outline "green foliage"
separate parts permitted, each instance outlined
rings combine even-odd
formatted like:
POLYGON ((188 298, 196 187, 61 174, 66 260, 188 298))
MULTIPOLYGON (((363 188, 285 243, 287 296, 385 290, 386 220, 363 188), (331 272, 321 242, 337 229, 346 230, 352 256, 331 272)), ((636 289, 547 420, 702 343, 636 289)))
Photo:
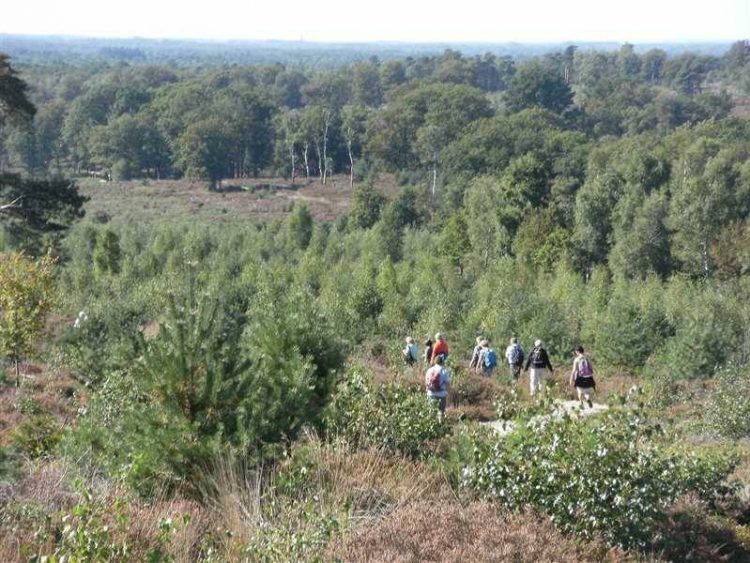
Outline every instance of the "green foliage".
POLYGON ((563 75, 552 68, 544 66, 537 61, 532 61, 518 67, 517 71, 511 80, 505 94, 508 107, 511 111, 519 111, 523 109, 536 106, 559 113, 567 109, 572 104, 573 94, 563 75))
POLYGON ((513 245, 513 249, 519 263, 529 266, 538 271, 552 271, 558 262, 566 258, 568 249, 571 244, 571 235, 568 231, 556 225, 551 208, 544 213, 528 215, 521 224, 517 232, 513 245))
POLYGON ((344 353, 325 320, 301 292, 260 291, 248 311, 228 297, 219 298, 207 293, 199 294, 190 286, 168 300, 168 314, 160 319, 155 333, 137 337, 136 356, 129 362, 113 363, 105 374, 92 381, 96 393, 75 437, 76 449, 94 446, 94 457, 114 473, 122 475, 141 492, 148 493, 155 487, 181 487, 194 495, 199 488, 207 462, 228 447, 253 460, 274 452, 278 444, 292 440, 304 425, 317 425, 333 384, 335 371, 342 364, 344 353))
POLYGON ((10 245, 39 254, 42 250, 59 242, 61 236, 69 226, 83 215, 82 207, 87 199, 79 193, 75 182, 63 179, 28 179, 12 174, 0 174, 0 206, 16 202, 12 212, 0 212, 0 235, 5 231, 10 245))
POLYGON ((323 554, 332 536, 340 530, 342 524, 336 515, 320 514, 318 508, 314 506, 309 506, 305 509, 297 508, 301 514, 295 523, 288 521, 280 526, 275 526, 263 533, 255 535, 243 550, 243 555, 253 561, 272 563, 279 560, 320 562, 324 561, 323 554))
POLYGON ((254 389, 266 399, 262 402, 254 401, 251 412, 255 413, 256 425, 264 430, 259 433, 262 440, 272 442, 290 439, 306 424, 318 425, 335 384, 337 373, 343 365, 347 351, 329 319, 306 292, 277 286, 260 294, 248 313, 250 322, 245 336, 250 358, 253 363, 254 389))
POLYGON ((546 512, 560 529, 588 538, 599 535, 612 545, 646 547, 652 539, 656 525, 666 517, 667 511, 679 496, 689 491, 695 491, 708 501, 727 491, 724 482, 737 462, 728 456, 704 458, 688 452, 667 452, 657 440, 656 429, 637 410, 609 415, 599 421, 586 422, 553 415, 534 419, 529 424, 490 444, 480 444, 475 453, 474 462, 466 469, 464 484, 492 497, 508 509, 519 510, 529 504, 546 512))
POLYGON ((421 389, 394 382, 387 383, 377 388, 367 381, 368 375, 354 369, 339 386, 333 397, 326 419, 326 433, 330 439, 342 439, 354 448, 372 448, 388 450, 415 457, 426 454, 426 444, 444 435, 448 426, 438 420, 436 407, 421 389))
POLYGON ((115 274, 120 271, 121 253, 120 243, 118 235, 110 229, 106 229, 98 235, 96 244, 93 254, 93 259, 96 272, 103 275, 110 274, 115 274))
POLYGON ((467 232, 471 247, 481 268, 486 269, 491 262, 507 252, 510 240, 508 230, 499 217, 501 195, 498 183, 493 177, 479 177, 474 180, 465 195, 466 219, 467 232))
POLYGON ((300 205, 296 205, 289 217, 288 222, 289 236, 296 246, 302 250, 306 249, 310 243, 313 233, 313 218, 306 206, 305 204, 300 205))
POLYGON ((463 212, 459 211, 452 215, 445 222, 441 234, 441 239, 439 248, 441 253, 447 257, 453 264, 457 266, 461 265, 464 257, 468 254, 471 249, 471 243, 466 231, 468 230, 465 217, 463 212))
POLYGON ((712 393, 707 403, 703 420, 707 429, 711 432, 730 439, 740 439, 750 435, 750 402, 746 398, 750 389, 750 377, 745 373, 740 372, 741 368, 731 365, 724 368, 718 386, 712 393))
POLYGON ((367 229, 373 226, 377 222, 380 217, 381 210, 385 203, 385 199, 381 194, 377 192, 372 183, 366 182, 355 188, 352 200, 351 208, 349 213, 350 221, 350 225, 357 228, 367 229))
POLYGON ((729 361, 740 365, 748 361, 742 344, 744 337, 743 331, 742 306, 735 303, 736 293, 740 286, 719 284, 709 287, 699 282, 675 281, 665 295, 666 317, 675 332, 654 355, 653 361, 654 367, 665 366, 669 370, 668 378, 672 380, 688 377, 711 377, 717 369, 729 361), (716 346, 715 342, 720 342, 722 346, 716 346))
POLYGON ((0 53, 0 125, 3 125, 8 117, 14 120, 25 121, 29 120, 34 116, 36 109, 29 99, 27 94, 28 86, 23 80, 19 78, 16 70, 11 67, 9 57, 4 53, 0 53))
MULTIPOLYGON (((36 541, 41 548, 30 560, 57 563, 68 561, 128 561, 137 556, 154 563, 166 563, 173 560, 166 550, 178 526, 169 519, 163 519, 158 524, 159 528, 151 542, 152 546, 147 548, 130 541, 127 537, 128 526, 132 524, 122 501, 118 499, 111 503, 104 503, 95 499, 89 490, 82 490, 80 502, 67 512, 53 515, 46 515, 46 521, 36 532, 36 541), (52 544, 51 552, 45 552, 41 550, 50 549, 50 540, 52 544)), ((190 519, 185 515, 182 523, 187 523, 190 519)), ((25 546, 25 551, 30 551, 32 546, 25 546)))
POLYGON ((37 261, 33 261, 19 252, 0 253, 0 354, 15 361, 17 368, 20 358, 31 351, 35 340, 41 335, 47 313, 51 310, 54 300, 53 260, 48 256, 37 261))
POLYGON ((63 435, 63 427, 55 418, 47 414, 37 414, 20 423, 12 432, 12 443, 19 451, 32 458, 44 457, 53 454, 63 435))
MULTIPOLYGON (((287 218, 232 221, 232 204, 272 193, 203 194, 225 210, 220 223, 207 225, 154 211, 155 222, 135 221, 155 186, 130 186, 125 203, 109 204, 123 186, 87 181, 99 214, 70 230, 60 247, 59 308, 53 318, 57 337, 48 354, 87 386, 88 403, 64 437, 57 422, 30 401, 18 405, 28 420, 9 433, 8 473, 14 472, 17 458, 63 453, 85 472, 122 480, 143 494, 175 490, 202 497, 209 468, 218 456, 235 455, 252 467, 278 459, 307 426, 359 448, 374 448, 416 456, 437 452, 454 486, 468 464, 467 481, 514 509, 529 503, 549 513, 563 529, 585 536, 604 535, 611 544, 643 545, 676 496, 692 489, 709 499, 726 473, 729 462, 684 454, 633 413, 589 421, 548 420, 523 426, 550 406, 542 401, 528 408, 512 388, 480 380, 457 368, 451 395, 457 407, 494 402, 499 418, 521 423, 504 441, 459 430, 453 442, 421 389, 400 382, 378 387, 354 367, 336 388, 346 357, 388 368, 407 334, 420 341, 437 330, 448 333, 456 366, 476 333, 488 336, 500 354, 510 335, 518 335, 528 354, 533 339, 544 339, 557 370, 568 370, 572 347, 583 344, 602 373, 641 374, 662 402, 678 400, 686 378, 745 373, 747 364, 750 170, 747 123, 727 116, 732 102, 716 85, 739 90, 746 63, 745 46, 737 44, 725 58, 669 55, 656 49, 640 56, 627 44, 615 53, 567 50, 520 64, 490 56, 466 57, 456 52, 384 62, 369 60, 322 73, 303 67, 156 68, 137 65, 69 65, 50 75, 48 64, 26 66, 40 109, 29 131, 2 129, 0 140, 9 169, 26 169, 36 180, 0 177, 0 207, 21 199, 0 211, 2 244, 37 250, 55 243, 80 212, 83 200, 70 182, 48 178, 69 171, 127 178, 195 177, 220 183, 283 172, 286 177, 351 173, 358 182, 350 212, 330 224, 315 221, 305 205, 282 204, 287 218)), ((324 510, 309 498, 291 499, 294 489, 314 490, 303 460, 275 480, 290 520, 270 511, 240 559, 315 559, 342 524, 340 509, 324 510)), ((61 559, 137 559, 103 518, 85 516, 53 541, 61 559)), ((722 379, 706 405, 706 430, 732 439, 747 435, 746 377, 722 379)), ((2 277, 0 315, 37 319, 23 330, 23 354, 31 353, 50 305, 24 309, 16 299, 37 284, 22 270, 2 277)), ((330 192, 335 213, 348 195, 337 176, 330 192)))

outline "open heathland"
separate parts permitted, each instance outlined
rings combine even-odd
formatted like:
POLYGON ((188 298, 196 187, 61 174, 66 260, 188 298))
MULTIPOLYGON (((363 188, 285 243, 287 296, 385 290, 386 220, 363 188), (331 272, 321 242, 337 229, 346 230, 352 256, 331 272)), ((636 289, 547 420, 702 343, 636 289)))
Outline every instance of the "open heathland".
POLYGON ((745 108, 750 85, 750 44, 741 40, 719 53, 641 51, 627 44, 613 51, 570 48, 521 60, 493 55, 438 54, 317 67, 167 64, 85 59, 69 65, 33 57, 17 67, 0 54, 0 561, 749 561, 750 552, 750 128, 745 108))

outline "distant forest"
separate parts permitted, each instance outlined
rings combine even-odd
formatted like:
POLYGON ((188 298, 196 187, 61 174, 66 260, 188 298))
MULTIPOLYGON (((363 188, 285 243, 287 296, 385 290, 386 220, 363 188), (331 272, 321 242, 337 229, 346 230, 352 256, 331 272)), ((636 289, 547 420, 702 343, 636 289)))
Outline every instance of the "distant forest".
MULTIPOLYGON (((56 36, 33 36, 0 34, 0 51, 11 55, 17 64, 55 64, 78 65, 95 61, 115 63, 123 61, 136 64, 166 64, 182 67, 199 65, 250 64, 280 64, 321 69, 330 68, 375 57, 382 60, 439 55, 447 49, 457 50, 468 56, 491 54, 502 57, 507 56, 520 60, 564 50, 572 43, 538 43, 532 44, 510 43, 413 43, 397 42, 329 43, 303 41, 257 40, 235 40, 231 41, 127 38, 117 39, 102 39, 56 36)), ((707 43, 643 43, 634 46, 636 52, 643 53, 653 49, 661 49, 669 55, 678 55, 688 51, 702 55, 723 56, 731 47, 730 43, 711 42, 707 43)), ((622 45, 615 42, 583 42, 576 44, 578 49, 584 51, 615 51, 622 45)))
MULTIPOLYGON (((583 272, 602 262, 628 275, 721 272, 729 277, 750 267, 737 245, 750 236, 746 222, 750 207, 750 128, 746 119, 750 82, 750 45, 739 40, 720 56, 685 52, 671 55, 658 47, 640 53, 628 43, 615 50, 562 49, 522 60, 490 53, 467 55, 450 48, 438 54, 386 59, 374 57, 321 70, 314 65, 259 64, 193 65, 150 64, 94 59, 82 65, 50 61, 13 64, 27 85, 37 111, 30 127, 5 126, 0 133, 0 170, 39 179, 84 174, 119 180, 177 178, 201 179, 211 190, 257 176, 315 179, 326 185, 331 174, 347 174, 352 184, 372 186, 380 171, 394 173, 402 186, 424 191, 431 210, 442 210, 457 234, 479 216, 486 230, 473 234, 472 246, 490 245, 496 255, 514 254, 548 270, 564 254, 583 272)), ((378 199, 372 194, 360 202, 375 219, 361 218, 363 228, 377 220, 378 199)), ((128 42, 75 42, 71 45, 88 46, 92 50, 127 48, 128 42)), ((452 251, 458 264, 462 250, 452 251)))

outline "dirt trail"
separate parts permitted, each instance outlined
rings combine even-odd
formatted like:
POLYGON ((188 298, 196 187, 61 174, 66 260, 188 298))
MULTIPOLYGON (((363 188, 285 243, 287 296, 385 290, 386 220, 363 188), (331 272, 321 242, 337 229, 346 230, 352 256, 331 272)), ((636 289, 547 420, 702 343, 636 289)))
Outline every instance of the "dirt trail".
MULTIPOLYGON (((556 401, 553 411, 549 414, 539 415, 531 420, 537 420, 543 418, 554 417, 559 418, 565 413, 574 418, 581 416, 586 417, 599 414, 608 410, 610 406, 599 403, 593 403, 593 407, 589 408, 587 404, 583 409, 580 402, 576 400, 562 400, 556 401)), ((482 422, 481 425, 491 428, 497 433, 502 436, 507 435, 515 429, 517 425, 514 421, 498 420, 499 421, 482 422)))

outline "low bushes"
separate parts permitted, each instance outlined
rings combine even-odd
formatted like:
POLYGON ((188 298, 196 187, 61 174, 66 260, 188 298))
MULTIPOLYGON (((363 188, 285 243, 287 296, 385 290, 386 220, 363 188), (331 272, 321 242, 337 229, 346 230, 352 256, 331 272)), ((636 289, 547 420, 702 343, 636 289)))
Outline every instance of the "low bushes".
POLYGON ((549 416, 537 417, 505 438, 477 444, 473 463, 465 469, 463 484, 489 495, 506 508, 520 510, 530 505, 546 512, 561 530, 589 538, 601 536, 610 544, 628 547, 642 547, 648 544, 656 524, 664 519, 668 510, 678 497, 689 491, 696 491, 704 498, 709 499, 726 492, 724 480, 734 467, 734 460, 726 456, 701 457, 685 452, 665 452, 654 439, 657 431, 637 410, 610 414, 596 421, 549 416))
POLYGON ((718 386, 710 398, 705 409, 704 421, 709 431, 723 437, 738 439, 750 435, 750 403, 747 399, 750 393, 750 373, 745 373, 743 377, 735 370, 728 370, 721 379, 718 386))
POLYGON ((388 382, 377 388, 372 385, 365 374, 355 370, 340 384, 327 414, 327 432, 330 439, 341 438, 354 448, 380 448, 414 457, 426 454, 426 443, 445 435, 448 426, 438 420, 436 407, 420 388, 407 386, 398 382, 388 382))

